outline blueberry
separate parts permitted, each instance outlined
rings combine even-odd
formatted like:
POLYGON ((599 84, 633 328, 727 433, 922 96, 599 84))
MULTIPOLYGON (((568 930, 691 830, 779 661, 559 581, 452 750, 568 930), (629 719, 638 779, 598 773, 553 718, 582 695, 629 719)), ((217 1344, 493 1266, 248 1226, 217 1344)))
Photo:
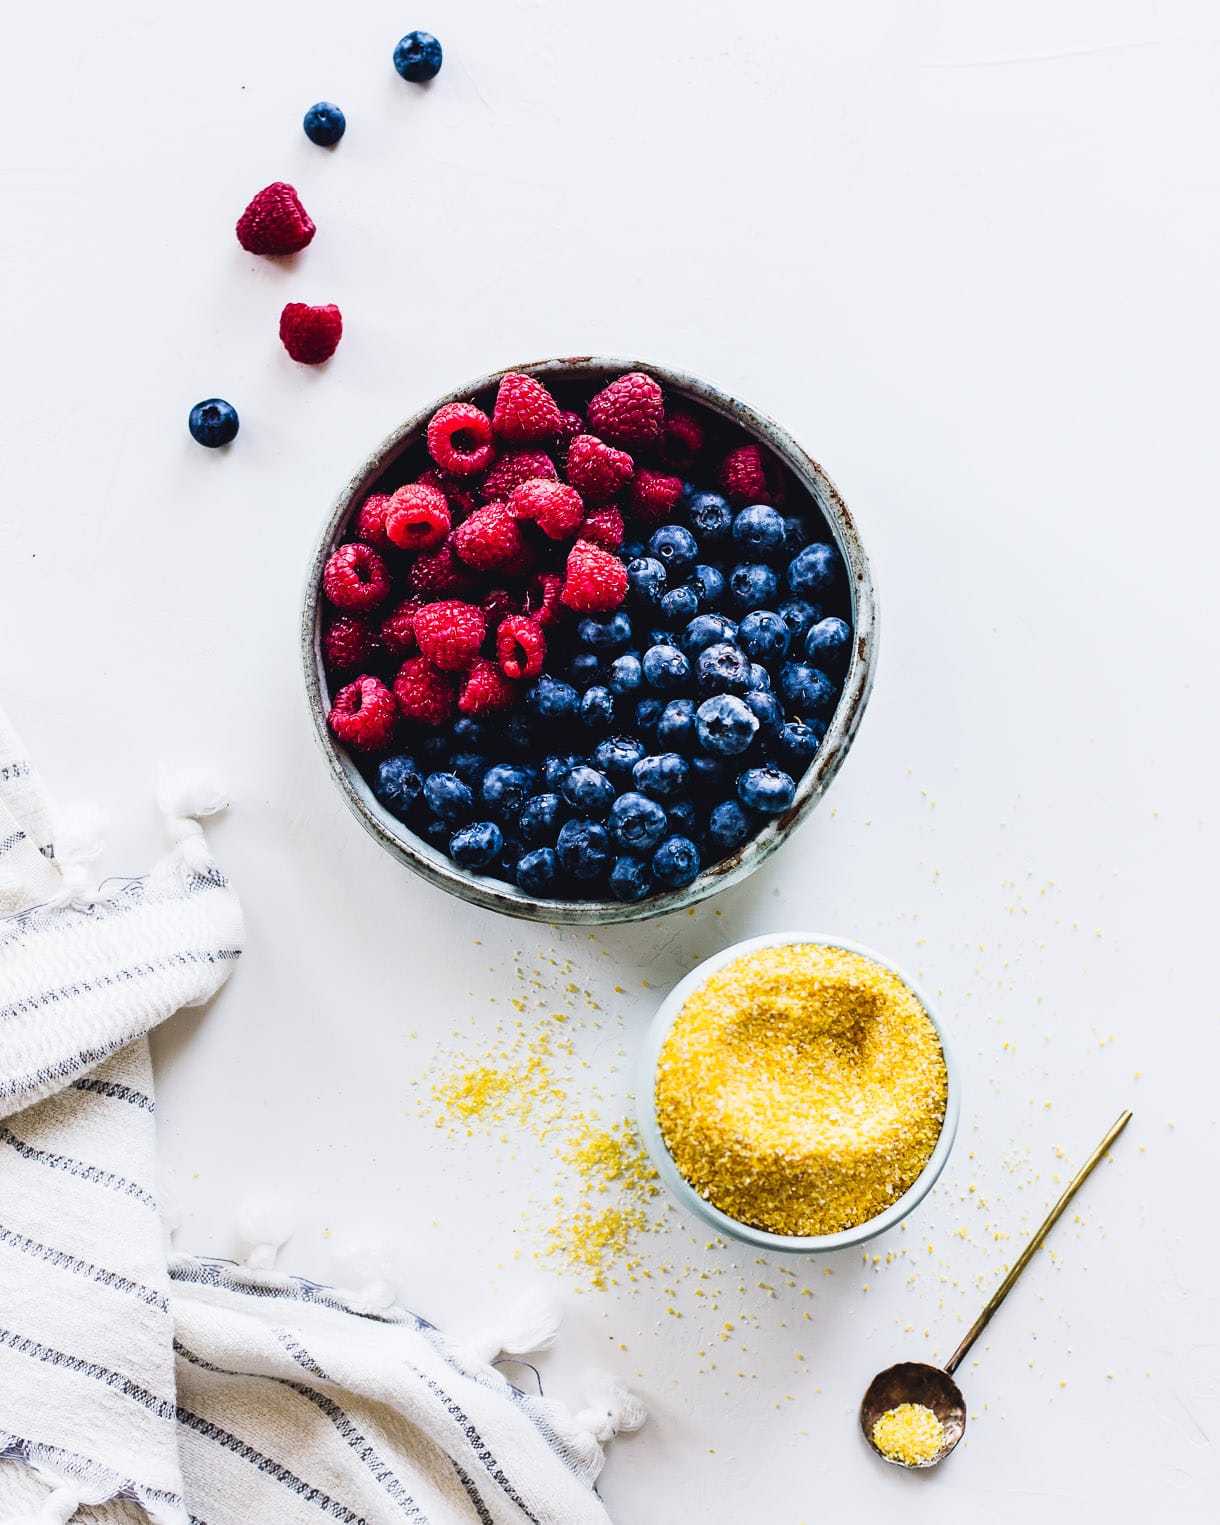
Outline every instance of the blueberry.
POLYGON ((450 824, 432 817, 422 829, 422 835, 427 842, 435 848, 448 855, 449 851, 449 844, 453 829, 450 824))
POLYGON ((826 730, 824 722, 815 720, 808 723, 797 721, 788 721, 782 728, 776 742, 776 751, 780 760, 795 778, 803 773, 816 752, 826 730))
POLYGON ((648 852, 660 842, 667 830, 667 818, 665 810, 655 801, 638 792, 628 791, 618 796, 610 810, 607 824, 611 836, 618 845, 629 851, 648 852))
POLYGON ((728 780, 728 775, 725 763, 716 757, 697 752, 690 760, 690 774, 691 786, 705 797, 709 794, 718 794, 723 792, 728 780))
POLYGON ((746 614, 740 623, 738 633, 738 644, 752 661, 766 662, 782 660, 787 654, 791 639, 791 632, 779 614, 769 610, 759 609, 746 614))
POLYGON ((580 880, 594 879, 604 871, 611 857, 610 839, 605 828, 597 823, 580 820, 570 820, 565 822, 558 835, 556 850, 560 864, 566 873, 580 880))
POLYGON ((466 869, 481 869, 492 863, 500 854, 504 845, 503 833, 498 825, 489 820, 462 827, 450 836, 448 844, 449 855, 457 866, 466 869))
POLYGON ((506 836, 492 872, 498 872, 499 876, 511 880, 515 879, 517 866, 526 849, 518 838, 506 836))
POLYGON ((642 736, 649 738, 655 737, 656 729, 665 707, 665 700, 651 696, 637 701, 635 709, 635 717, 636 727, 642 736))
POLYGON ((699 852, 694 842, 680 835, 673 835, 664 840, 653 854, 651 862, 652 871, 658 883, 670 889, 678 889, 690 884, 699 874, 701 863, 699 852))
POLYGON ((846 663, 851 648, 851 630, 844 620, 836 617, 827 617, 810 628, 805 640, 805 654, 810 662, 825 670, 837 670, 846 663))
POLYGON ((579 696, 575 688, 569 684, 544 674, 536 680, 526 692, 525 701, 527 709, 537 717, 546 720, 565 720, 574 717, 579 705, 579 696))
POLYGON ((694 838, 698 827, 698 811, 695 803, 687 798, 668 803, 666 810, 669 833, 694 838))
POLYGON ((697 594, 701 607, 706 610, 718 607, 725 595, 727 584, 724 576, 718 568, 707 564, 697 564, 690 575, 689 584, 697 594))
POLYGON ((583 723, 591 729, 605 729, 614 722, 614 697, 610 689, 602 685, 593 685, 586 690, 580 703, 580 716, 583 723))
POLYGON ((491 767, 483 777, 480 792, 481 800, 490 812, 502 821, 515 819, 532 790, 535 779, 535 770, 524 766, 504 763, 491 767))
POLYGON ((689 678, 691 670, 688 658, 678 647, 668 644, 659 644, 651 647, 644 653, 642 660, 643 674, 646 682, 655 689, 668 690, 682 686, 689 678))
POLYGON ((774 507, 758 504, 745 507, 734 518, 732 526, 732 539, 742 553, 752 553, 760 557, 767 557, 782 549, 785 542, 785 524, 782 515, 774 507))
POLYGON ((665 568, 670 582, 682 575, 694 565, 698 551, 698 543, 690 531, 680 525, 670 524, 658 528, 649 540, 649 555, 660 561, 665 568))
POLYGON ((423 794, 425 801, 436 817, 455 825, 470 819, 474 809, 474 798, 471 787, 453 772, 433 772, 425 781, 423 794))
POLYGON ((330 147, 338 143, 344 134, 346 125, 344 113, 338 106, 328 102, 316 102, 306 113, 303 120, 303 130, 310 141, 319 146, 330 147))
POLYGON ((790 556, 794 556, 810 543, 810 533, 807 521, 804 515, 796 514, 784 517, 784 535, 783 550, 790 556))
POLYGON ((733 524, 733 511, 723 497, 714 493, 699 493, 691 498, 688 511, 689 522, 702 541, 709 545, 724 541, 728 538, 733 524))
POLYGON ((760 690, 769 692, 772 687, 771 676, 769 670, 759 662, 755 661, 750 663, 750 690, 760 690))
POLYGON ((669 752, 645 756, 633 768, 633 779, 636 789, 654 798, 661 799, 676 798, 683 792, 689 769, 688 763, 679 753, 669 752))
POLYGON ((712 847, 722 855, 729 853, 742 845, 752 834, 753 828, 750 820, 742 806, 736 800, 725 800, 716 805, 710 813, 707 830, 707 838, 712 847))
POLYGON ((591 760, 595 767, 613 779, 624 780, 630 778, 635 764, 646 752, 642 742, 636 738, 618 735, 607 738, 599 743, 593 752, 591 760))
POLYGON ((557 793, 546 792, 531 797, 522 806, 518 820, 517 828, 523 841, 531 846, 548 845, 554 842, 564 813, 562 801, 557 793))
POLYGON ((221 447, 231 442, 238 433, 239 425, 238 414, 231 404, 220 398, 210 398, 198 403, 191 409, 188 420, 189 433, 198 443, 209 448, 221 447))
POLYGON ((558 854, 550 847, 541 847, 526 852, 517 860, 515 876, 518 887, 525 893, 534 897, 548 897, 554 889, 559 871, 558 854))
POLYGON ((682 650, 693 659, 700 652, 714 644, 734 641, 737 626, 719 614, 700 614, 690 621, 680 639, 682 650))
POLYGON ((684 624, 698 613, 700 602, 699 595, 692 586, 685 584, 665 592, 660 601, 660 611, 663 618, 668 622, 674 625, 684 624))
POLYGON ((583 755, 573 753, 569 754, 550 754, 543 761, 543 782, 547 791, 558 792, 571 769, 581 764, 584 760, 583 755))
POLYGON ((453 752, 449 758, 449 770, 473 789, 479 786, 484 775, 490 765, 490 760, 486 754, 472 751, 453 752))
POLYGON ((784 710, 777 696, 768 690, 754 687, 746 695, 744 701, 758 720, 760 734, 765 737, 778 736, 784 724, 784 710))
POLYGON ((485 749, 489 738, 488 727, 482 722, 467 716, 461 716, 451 725, 450 734, 456 750, 480 750, 485 749))
POLYGON ((410 809, 423 794, 424 776, 415 760, 406 755, 385 758, 378 766, 373 785, 373 792, 380 803, 389 811, 400 818, 405 819, 410 809))
POLYGON ((598 654, 590 651, 579 651, 572 657, 568 666, 568 675, 577 691, 582 692, 597 681, 602 673, 602 661, 598 654))
POLYGON ((667 704, 658 724, 656 733, 658 745, 668 750, 692 751, 696 739, 695 726, 695 702, 687 697, 671 701, 667 704))
POLYGON ((646 556, 646 547, 643 542, 636 540, 625 541, 618 552, 625 563, 646 556))
POLYGON ((824 672, 806 663, 790 661, 783 664, 779 676, 780 693, 789 708, 802 716, 817 715, 832 709, 837 692, 837 686, 824 672))
POLYGON ((794 780, 787 774, 776 766, 750 768, 741 774, 737 782, 737 791, 740 802, 749 809, 765 815, 778 815, 787 810, 792 804, 795 792, 794 780))
POLYGON ((636 902, 645 898, 652 888, 652 878, 648 863, 643 859, 630 855, 624 855, 616 859, 609 877, 609 889, 613 898, 622 902, 636 902))
POLYGON ((804 548, 789 564, 787 574, 788 584, 794 594, 804 596, 826 589, 835 581, 838 568, 838 558, 833 548, 826 543, 814 543, 804 548))
POLYGON ((777 573, 764 563, 740 563, 733 568, 729 577, 729 587, 731 602, 740 610, 745 611, 772 606, 779 590, 779 581, 777 573))
POLYGON ((608 685, 613 694, 621 696, 628 694, 639 688, 643 680, 642 666, 639 657, 634 654, 626 654, 617 658, 611 663, 608 674, 608 685))
POLYGON ((726 642, 722 642, 708 647, 699 654, 696 663, 696 672, 699 690, 703 693, 728 692, 743 694, 750 688, 750 662, 737 646, 726 642))
POLYGON ((605 655, 620 651, 631 643, 632 627, 630 617, 620 610, 605 620, 582 618, 577 627, 578 639, 589 650, 605 655))
POLYGON ((665 565, 658 558, 648 555, 635 558, 628 562, 627 573, 629 592, 641 606, 647 608, 657 606, 667 587, 668 575, 665 565))
POLYGON ((562 797, 573 807, 587 817, 601 819, 605 817, 615 798, 615 786, 604 773, 587 765, 583 764, 572 769, 562 785, 562 797))
POLYGON ((442 65, 443 53, 441 45, 435 37, 425 31, 415 30, 401 38, 394 51, 393 59, 396 70, 406 80, 416 83, 427 82, 437 75, 442 65))
POLYGON ((802 599, 791 599, 782 604, 778 610, 779 614, 789 628, 792 643, 799 642, 806 634, 813 624, 822 618, 822 605, 808 602, 802 599))
POLYGON ((718 755, 735 756, 745 751, 750 745, 759 727, 759 720, 745 700, 728 693, 719 693, 706 700, 699 706, 696 716, 696 728, 699 741, 705 750, 718 755))

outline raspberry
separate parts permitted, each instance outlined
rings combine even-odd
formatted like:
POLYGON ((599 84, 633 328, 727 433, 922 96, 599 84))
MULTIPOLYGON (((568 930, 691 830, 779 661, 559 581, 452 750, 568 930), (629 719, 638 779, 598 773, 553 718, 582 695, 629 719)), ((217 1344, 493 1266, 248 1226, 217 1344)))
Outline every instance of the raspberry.
POLYGON ((334 353, 342 335, 342 318, 339 308, 333 304, 322 306, 311 306, 300 303, 289 303, 282 310, 279 327, 280 339, 291 358, 299 363, 318 364, 328 360, 334 353))
POLYGON ((382 603, 389 593, 390 582, 384 561, 373 548, 362 542, 343 544, 334 551, 325 566, 322 582, 325 595, 335 607, 347 611, 367 611, 382 603))
POLYGON ((419 551, 433 550, 443 542, 451 527, 450 508, 444 495, 437 487, 416 483, 399 488, 390 499, 385 513, 385 533, 394 544, 403 549, 419 551))
POLYGON ((561 597, 564 605, 583 613, 604 613, 617 609, 625 599, 628 583, 626 569, 618 557, 585 540, 578 540, 569 552, 566 565, 566 577, 561 597))
POLYGON ((436 551, 419 555, 411 566, 407 579, 408 588, 425 600, 448 596, 464 597, 476 593, 479 580, 455 556, 452 535, 436 551))
POLYGON ((666 464, 676 469, 687 470, 703 448, 704 436, 702 425, 694 415, 681 409, 666 410, 663 421, 660 444, 660 454, 666 464))
POLYGON ((522 615, 511 615, 503 620, 496 635, 496 651, 500 669, 511 679, 533 678, 541 672, 546 648, 545 635, 539 623, 535 620, 522 615))
POLYGON ((556 441, 555 450, 561 464, 566 468, 569 447, 574 438, 585 431, 585 423, 581 414, 573 411, 562 411, 559 416, 559 422, 556 432, 556 441))
POLYGON ((364 674, 339 690, 328 716, 328 724, 332 732, 346 746, 358 752, 375 752, 385 750, 392 740, 398 713, 394 696, 379 679, 364 674))
POLYGON ((422 606, 419 599, 411 598, 400 603, 382 622, 380 629, 381 642, 391 655, 401 657, 415 651, 417 647, 414 631, 414 617, 422 606))
POLYGON ((283 182, 276 182, 262 189, 251 201, 236 224, 236 234, 242 248, 254 254, 281 255, 296 253, 311 243, 316 230, 292 186, 283 182))
POLYGON ((495 433, 503 439, 523 443, 547 439, 555 433, 560 421, 559 409, 549 391, 534 378, 518 373, 509 372, 500 382, 492 416, 492 426, 495 433))
POLYGON ((470 667, 477 657, 485 635, 485 620, 482 611, 474 605, 456 600, 446 600, 421 606, 415 614, 413 622, 414 635, 422 655, 443 671, 459 671, 470 667))
POLYGON ((463 714, 473 716, 507 710, 512 706, 516 696, 516 688, 495 663, 485 659, 476 662, 463 681, 457 707, 463 714))
POLYGON ((719 473, 721 489, 731 504, 737 507, 756 504, 773 505, 783 502, 784 493, 782 474, 774 461, 756 444, 749 444, 731 451, 720 464, 719 473))
POLYGON ((454 518, 460 515, 464 517, 473 511, 479 505, 479 499, 470 482, 434 466, 424 471, 417 480, 418 484, 435 487, 444 494, 454 518))
POLYGON ((523 612, 545 627, 558 623, 564 612, 561 601, 564 580, 561 575, 544 572, 535 577, 527 588, 523 612))
POLYGON ((426 438, 428 452, 441 468, 457 476, 468 476, 485 470, 494 458, 490 420, 485 413, 470 403, 454 402, 441 407, 433 416, 427 427, 426 438))
POLYGON ((385 494, 372 494, 365 498, 359 508, 354 523, 354 531, 357 539, 366 543, 381 551, 390 550, 390 543, 385 528, 386 511, 391 497, 385 494))
POLYGON ((520 450, 504 452, 496 459, 482 482, 482 492, 485 502, 506 500, 514 489, 524 481, 534 477, 557 479, 556 469, 549 455, 540 451, 520 450))
POLYGON ((624 542, 625 529, 623 515, 615 505, 607 505, 590 514, 579 528, 580 538, 587 540, 609 551, 618 551, 624 542))
POLYGON ((534 520, 544 534, 553 540, 571 539, 584 517, 584 503, 576 489, 568 485, 542 478, 531 478, 514 489, 508 501, 509 512, 518 520, 534 520))
POLYGON ((504 589, 494 589, 482 598, 480 606, 484 612, 488 633, 494 633, 502 621, 508 616, 522 613, 520 601, 504 589))
POLYGON ((453 681, 448 675, 441 672, 422 655, 406 659, 394 681, 393 690, 400 711, 406 718, 437 727, 452 718, 456 697, 453 681))
POLYGON ((453 534, 452 541, 455 551, 464 563, 478 571, 487 572, 509 567, 527 548, 520 528, 504 503, 492 503, 476 511, 453 534))
POLYGON ((616 445, 638 446, 655 443, 660 437, 664 411, 661 388, 652 378, 641 372, 633 372, 620 377, 594 396, 588 405, 588 425, 591 432, 616 445))
POLYGON ((360 615, 341 615, 328 624, 322 637, 322 648, 327 670, 336 673, 349 673, 367 667, 378 652, 379 644, 377 634, 368 618, 360 615))
POLYGON ((569 482, 590 502, 602 502, 613 496, 633 475, 634 463, 631 457, 590 434, 580 434, 572 441, 567 458, 567 474, 569 482))
POLYGON ((653 527, 670 522, 682 493, 682 481, 677 477, 641 468, 636 474, 628 490, 627 499, 630 508, 647 526, 653 527))

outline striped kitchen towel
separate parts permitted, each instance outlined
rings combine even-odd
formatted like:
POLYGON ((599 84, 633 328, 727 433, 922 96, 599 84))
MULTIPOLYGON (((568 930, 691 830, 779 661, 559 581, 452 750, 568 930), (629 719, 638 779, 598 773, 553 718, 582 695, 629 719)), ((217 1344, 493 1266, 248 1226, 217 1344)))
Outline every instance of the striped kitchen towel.
POLYGON ((462 1345, 394 1303, 384 1283, 343 1292, 278 1273, 273 1242, 254 1245, 245 1265, 168 1255, 156 1196, 153 1080, 146 1033, 180 1007, 205 1002, 222 986, 240 954, 244 932, 238 898, 212 860, 196 818, 220 807, 218 797, 195 787, 162 799, 175 847, 149 875, 91 889, 87 862, 97 851, 86 819, 52 842, 50 810, 28 758, 0 710, 0 1524, 151 1521, 158 1525, 305 1525, 309 1522, 432 1525, 607 1525, 595 1484, 605 1440, 644 1417, 630 1395, 610 1383, 580 1412, 513 1388, 490 1362, 501 1350, 518 1355, 545 1346, 555 1330, 545 1311, 527 1303, 519 1326, 462 1345))

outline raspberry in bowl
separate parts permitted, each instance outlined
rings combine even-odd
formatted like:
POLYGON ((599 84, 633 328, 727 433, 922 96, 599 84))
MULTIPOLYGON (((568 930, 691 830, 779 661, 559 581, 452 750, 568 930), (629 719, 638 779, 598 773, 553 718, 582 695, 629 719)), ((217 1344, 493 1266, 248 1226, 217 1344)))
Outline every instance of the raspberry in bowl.
POLYGON ((339 496, 319 541, 305 597, 302 634, 310 708, 332 773, 351 809, 383 846, 434 883, 477 904, 530 919, 558 922, 636 920, 690 904, 745 876, 777 847, 824 793, 850 746, 870 689, 876 616, 867 559, 848 509, 822 470, 772 421, 694 377, 641 362, 583 358, 547 361, 492 374, 429 407, 388 437, 339 496))

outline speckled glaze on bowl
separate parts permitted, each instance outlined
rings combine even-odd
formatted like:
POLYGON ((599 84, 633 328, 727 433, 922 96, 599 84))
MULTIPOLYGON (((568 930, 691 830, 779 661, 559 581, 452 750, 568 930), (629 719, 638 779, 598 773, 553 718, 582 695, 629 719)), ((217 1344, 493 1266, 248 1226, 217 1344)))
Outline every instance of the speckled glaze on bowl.
POLYGON ((663 1183, 681 1205, 716 1231, 764 1250, 798 1254, 818 1254, 858 1246, 896 1226, 927 1196, 947 1162, 954 1143, 960 1115, 960 1079, 956 1063, 934 1009, 919 985, 901 968, 871 949, 836 936, 812 933, 776 933, 738 942, 701 963, 677 984, 662 1003, 645 1036, 637 1062, 636 1089, 637 1118, 642 1141, 663 1183), (779 1235, 734 1219, 703 1198, 680 1172, 665 1143, 656 1113, 655 1096, 656 1071, 660 1053, 674 1022, 688 999, 719 969, 756 950, 794 944, 816 944, 836 948, 865 957, 896 975, 915 995, 937 1033, 947 1073, 946 1111, 937 1143, 924 1168, 905 1193, 884 1212, 852 1228, 833 1234, 814 1236, 779 1235))
POLYGON ((505 367, 433 401, 388 436, 356 472, 336 500, 319 537, 309 569, 303 602, 300 637, 308 700, 317 736, 332 777, 361 824, 387 851, 435 885, 477 905, 525 919, 550 923, 593 924, 644 919, 687 907, 746 877, 775 851, 818 802, 837 773, 857 730, 871 686, 876 644, 876 607, 868 561, 851 515, 831 480, 780 426, 741 401, 692 376, 644 360, 578 356, 505 367), (460 871, 448 857, 417 836, 381 806, 355 764, 335 742, 325 724, 331 698, 321 656, 322 602, 320 591, 322 569, 357 506, 402 455, 419 441, 433 412, 448 401, 471 398, 493 387, 511 369, 552 382, 577 382, 596 388, 625 371, 643 370, 656 377, 671 397, 685 398, 714 413, 772 451, 816 501, 843 561, 851 602, 853 647, 841 694, 822 743, 798 785, 793 805, 734 853, 704 870, 691 885, 627 905, 613 900, 535 900, 504 880, 460 871))

